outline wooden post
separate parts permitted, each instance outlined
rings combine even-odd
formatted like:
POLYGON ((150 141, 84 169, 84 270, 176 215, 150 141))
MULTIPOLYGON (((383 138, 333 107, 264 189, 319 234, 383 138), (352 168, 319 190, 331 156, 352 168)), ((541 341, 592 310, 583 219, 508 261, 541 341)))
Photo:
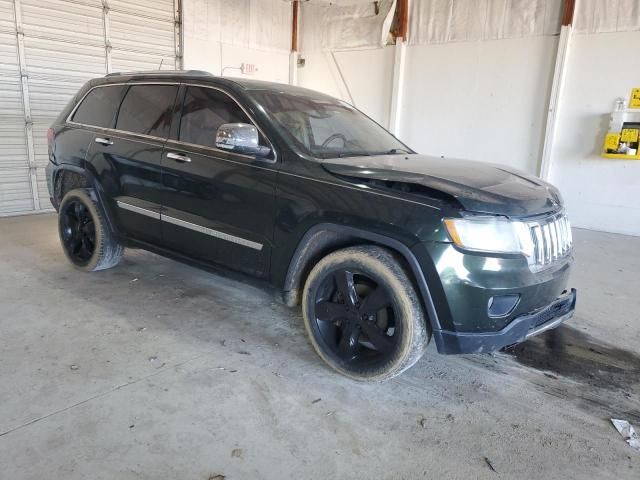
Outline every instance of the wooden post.
POLYGON ((291 49, 289 61, 289 85, 297 85, 297 71, 298 51, 299 47, 298 42, 299 8, 299 0, 294 0, 292 3, 292 30, 291 49))
POLYGON ((298 22, 299 6, 299 0, 294 0, 292 3, 292 31, 291 52, 298 52, 298 26, 299 20, 298 22))

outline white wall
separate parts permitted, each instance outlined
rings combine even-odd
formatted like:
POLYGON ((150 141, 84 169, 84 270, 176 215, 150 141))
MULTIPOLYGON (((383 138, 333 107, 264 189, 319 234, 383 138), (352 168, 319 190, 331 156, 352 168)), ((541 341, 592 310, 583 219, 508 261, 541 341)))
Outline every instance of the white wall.
POLYGON ((393 68, 393 59, 394 51, 392 47, 359 50, 330 52, 326 51, 321 51, 301 54, 305 60, 305 66, 298 69, 298 85, 331 95, 351 103, 385 127, 388 125, 393 68))
POLYGON ((291 38, 291 5, 281 0, 239 0, 232 2, 217 0, 183 0, 184 41, 184 68, 205 70, 217 75, 236 77, 245 77, 287 83, 289 72, 289 53, 291 38), (239 68, 244 62, 256 65, 257 71, 251 75, 243 75, 239 68))
POLYGON ((635 235, 640 235, 640 161, 603 159, 599 156, 603 139, 608 127, 609 116, 616 98, 628 96, 632 87, 640 87, 640 31, 575 35, 572 41, 563 94, 560 100, 557 131, 552 152, 551 181, 560 188, 568 205, 573 224, 579 227, 635 235))
POLYGON ((547 104, 552 79, 557 37, 549 36, 532 36, 512 39, 407 46, 404 96, 399 137, 419 152, 454 158, 463 158, 507 165, 536 174, 544 133, 547 104))
MULTIPOLYGON (((425 39, 416 38, 407 46, 404 90, 399 137, 419 152, 505 164, 532 173, 538 172, 558 39, 554 34, 558 15, 542 5, 558 7, 554 0, 536 0, 535 7, 516 24, 524 27, 513 33, 501 0, 491 0, 484 6, 502 13, 492 31, 490 21, 477 21, 478 35, 461 37, 439 31, 440 26, 454 22, 429 22, 425 39)), ((639 17, 630 25, 626 4, 640 8, 640 0, 624 0, 613 10, 604 7, 608 0, 584 0, 578 3, 576 30, 571 47, 564 90, 559 102, 556 137, 551 154, 551 180, 563 193, 575 226, 640 236, 640 161, 604 160, 598 154, 615 98, 628 95, 631 87, 640 86, 639 17)), ((219 75, 223 67, 253 62, 259 68, 254 78, 288 82, 290 26, 289 3, 278 0, 185 0, 185 67, 204 69, 219 75)), ((298 70, 298 84, 350 101, 384 126, 388 125, 395 47, 342 50, 338 47, 304 49, 301 53, 307 64, 298 70)), ((226 70, 224 75, 239 76, 238 70, 226 70)), ((468 0, 455 0, 461 7, 468 0)), ((302 19, 306 8, 302 3, 302 19)), ((492 18, 489 11, 483 18, 492 18)))

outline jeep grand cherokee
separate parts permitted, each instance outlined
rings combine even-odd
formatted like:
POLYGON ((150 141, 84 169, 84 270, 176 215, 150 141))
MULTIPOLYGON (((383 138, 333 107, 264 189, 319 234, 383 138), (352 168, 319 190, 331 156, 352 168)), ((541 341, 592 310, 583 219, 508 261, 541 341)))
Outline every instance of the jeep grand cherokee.
POLYGON ((116 266, 127 246, 206 266, 223 266, 264 280, 276 288, 284 302, 293 307, 301 303, 306 330, 314 348, 327 365, 356 380, 384 380, 402 372, 419 360, 432 336, 440 354, 487 352, 520 342, 569 318, 575 309, 575 290, 566 290, 573 256, 571 230, 558 189, 534 177, 502 166, 420 155, 352 106, 327 95, 287 85, 216 77, 202 71, 111 74, 85 84, 49 129, 48 189, 59 216, 59 234, 66 257, 80 270, 93 271, 116 266))

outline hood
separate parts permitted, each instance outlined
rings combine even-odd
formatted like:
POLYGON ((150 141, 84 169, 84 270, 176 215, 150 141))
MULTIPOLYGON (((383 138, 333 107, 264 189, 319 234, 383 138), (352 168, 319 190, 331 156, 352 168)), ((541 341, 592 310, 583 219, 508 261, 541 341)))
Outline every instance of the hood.
POLYGON ((532 216, 557 210, 562 202, 559 192, 556 188, 536 177, 502 166, 472 161, 413 154, 408 155, 361 156, 323 160, 322 166, 333 174, 354 179, 369 181, 376 185, 381 182, 389 182, 393 185, 414 186, 410 191, 428 196, 448 195, 458 201, 465 210, 472 212, 511 216, 532 216), (429 191, 434 191, 435 195, 429 195, 429 191))

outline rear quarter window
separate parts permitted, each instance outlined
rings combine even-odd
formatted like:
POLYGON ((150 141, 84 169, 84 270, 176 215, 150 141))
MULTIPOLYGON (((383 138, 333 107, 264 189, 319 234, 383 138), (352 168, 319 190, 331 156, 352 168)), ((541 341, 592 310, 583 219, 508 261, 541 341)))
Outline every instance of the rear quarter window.
POLYGON ((126 86, 124 85, 114 85, 97 87, 90 91, 84 98, 76 110, 71 121, 81 124, 105 128, 113 128, 116 113, 126 86))
POLYGON ((132 85, 126 94, 119 111, 115 129, 129 132, 143 134, 163 138, 168 136, 172 115, 173 108, 178 88, 178 85, 132 85))

